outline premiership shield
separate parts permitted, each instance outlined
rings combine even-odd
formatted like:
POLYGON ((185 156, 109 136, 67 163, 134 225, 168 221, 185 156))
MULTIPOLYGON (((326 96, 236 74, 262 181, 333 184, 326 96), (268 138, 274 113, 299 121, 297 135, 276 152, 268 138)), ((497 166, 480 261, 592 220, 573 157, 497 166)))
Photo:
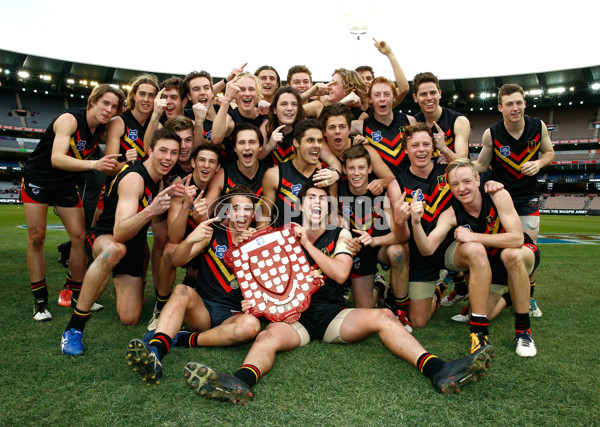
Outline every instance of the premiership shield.
POLYGON ((264 316, 271 321, 283 321, 290 323, 297 321, 310 304, 311 296, 319 287, 319 282, 314 280, 308 275, 311 268, 299 242, 296 238, 293 231, 295 224, 291 223, 277 229, 269 227, 254 234, 251 239, 238 246, 229 248, 225 254, 224 261, 233 271, 239 284, 244 299, 252 305, 249 313, 257 317, 264 316))

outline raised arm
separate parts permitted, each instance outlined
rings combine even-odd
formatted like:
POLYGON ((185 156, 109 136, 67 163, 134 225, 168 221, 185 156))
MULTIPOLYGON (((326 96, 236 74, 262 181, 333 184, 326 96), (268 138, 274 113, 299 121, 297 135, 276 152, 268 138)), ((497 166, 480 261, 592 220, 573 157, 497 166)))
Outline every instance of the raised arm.
POLYGON ((432 255, 444 240, 452 228, 456 226, 455 210, 451 207, 445 210, 439 217, 435 228, 427 236, 421 224, 421 219, 424 212, 424 202, 413 200, 410 207, 413 238, 421 254, 425 256, 432 255))
POLYGON ((404 73, 396 57, 388 43, 384 41, 378 41, 373 37, 374 44, 377 49, 388 58, 392 67, 397 85, 397 94, 394 101, 394 106, 398 106, 401 102, 409 92, 409 85, 404 73))
POLYGON ((352 235, 348 230, 344 229, 339 234, 334 251, 334 256, 333 258, 325 254, 319 249, 314 246, 309 240, 306 231, 303 227, 297 226, 294 231, 300 242, 305 250, 315 262, 323 273, 334 281, 339 284, 344 284, 349 277, 353 261, 351 251, 346 248, 346 240, 352 240, 352 235))
POLYGON ((177 245, 173 255, 172 262, 175 267, 181 267, 185 265, 200 253, 204 251, 208 246, 211 240, 213 232, 212 222, 216 221, 216 217, 199 224, 195 229, 184 241, 177 245))
POLYGON ((229 107, 231 103, 240 89, 237 83, 239 79, 238 76, 231 81, 227 82, 226 91, 222 98, 219 110, 213 122, 211 138, 211 142, 214 144, 219 144, 228 136, 232 133, 235 125, 232 118, 228 113, 229 107))
POLYGON ((482 149, 476 161, 473 163, 475 167, 480 174, 483 173, 488 169, 494 154, 490 129, 488 128, 484 133, 482 141, 482 149))

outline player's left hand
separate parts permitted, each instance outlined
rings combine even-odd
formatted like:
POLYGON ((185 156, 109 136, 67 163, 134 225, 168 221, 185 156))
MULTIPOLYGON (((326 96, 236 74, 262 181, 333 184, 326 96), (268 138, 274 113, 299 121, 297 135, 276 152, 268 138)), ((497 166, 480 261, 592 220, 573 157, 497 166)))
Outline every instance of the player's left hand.
POLYGON ((258 103, 257 107, 258 113, 262 115, 267 115, 269 111, 269 108, 271 104, 268 101, 262 100, 258 103))
POLYGON ((313 280, 317 281, 317 285, 319 286, 323 286, 324 282, 323 278, 325 277, 321 274, 320 274, 318 270, 311 270, 308 274, 309 277, 313 278, 313 280))
POLYGON ((307 233, 305 228, 301 226, 295 226, 293 230, 296 237, 298 239, 302 246, 305 246, 305 244, 309 243, 307 233))
POLYGON ((331 186, 339 180, 339 175, 337 171, 329 168, 320 168, 313 176, 313 181, 319 184, 317 185, 322 188, 331 186))
POLYGON ((503 189, 504 189, 504 185, 502 183, 492 180, 486 182, 484 186, 484 190, 486 193, 490 193, 492 194, 503 189))
POLYGON ((256 232, 256 229, 251 227, 247 229, 242 231, 238 238, 238 244, 250 239, 252 235, 256 232))
POLYGON ((354 239, 359 242, 364 246, 371 246, 371 247, 375 246, 375 242, 372 236, 367 232, 363 230, 353 229, 352 231, 358 234, 358 236, 354 239))

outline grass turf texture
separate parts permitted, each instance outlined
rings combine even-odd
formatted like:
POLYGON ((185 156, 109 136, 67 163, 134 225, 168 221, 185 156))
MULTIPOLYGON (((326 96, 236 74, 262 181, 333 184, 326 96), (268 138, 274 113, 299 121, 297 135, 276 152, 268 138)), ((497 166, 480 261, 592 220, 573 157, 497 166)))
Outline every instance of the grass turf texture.
MULTIPOLYGON (((143 336, 154 302, 151 278, 146 289, 147 301, 140 326, 122 327, 115 312, 114 293, 110 285, 98 301, 106 306, 102 313, 93 313, 84 333, 86 355, 77 359, 60 355, 59 344, 61 333, 70 317, 70 310, 58 306, 56 301, 67 271, 57 263, 57 244, 66 240, 66 232, 48 230, 46 243, 47 275, 53 321, 40 324, 30 319, 33 303, 25 261, 27 230, 16 227, 25 223, 22 206, 0 206, 0 291, 2 308, 0 312, 3 336, 0 418, 4 425, 239 425, 487 425, 595 425, 600 418, 600 404, 598 380, 598 313, 600 298, 596 286, 600 245, 541 244, 542 266, 538 274, 536 296, 544 315, 531 321, 539 355, 529 360, 516 357, 513 340, 513 316, 506 311, 491 324, 491 339, 496 351, 496 358, 487 378, 480 383, 467 387, 458 395, 444 397, 436 393, 427 379, 414 368, 390 354, 376 336, 361 343, 349 345, 331 345, 315 342, 295 351, 278 355, 274 369, 255 386, 255 400, 244 407, 200 398, 187 385, 182 376, 187 361, 200 361, 224 372, 233 372, 239 367, 249 346, 209 349, 174 349, 163 361, 164 373, 160 384, 149 388, 125 364, 125 349, 130 338, 143 336)), ((448 308, 442 307, 425 329, 415 331, 414 336, 431 352, 443 358, 457 358, 469 349, 468 328, 449 319, 461 309, 460 305, 448 308)), ((543 216, 541 233, 599 233, 600 217, 543 216)), ((59 218, 49 212, 49 224, 60 224, 59 218)))

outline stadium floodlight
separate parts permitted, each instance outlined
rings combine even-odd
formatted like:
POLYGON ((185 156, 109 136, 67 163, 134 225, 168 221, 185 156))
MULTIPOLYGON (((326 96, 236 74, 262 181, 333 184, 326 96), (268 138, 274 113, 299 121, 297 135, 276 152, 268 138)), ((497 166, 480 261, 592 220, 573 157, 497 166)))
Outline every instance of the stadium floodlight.
POLYGON ((569 89, 572 93, 575 89, 572 85, 569 89))
POLYGON ((479 93, 481 94, 479 95, 481 99, 487 99, 491 97, 491 95, 490 94, 486 92, 481 92, 483 93, 479 93))
POLYGON ((458 99, 458 95, 454 94, 456 95, 453 95, 453 99, 456 100, 458 99))
POLYGON ((117 84, 111 84, 110 86, 116 89, 120 89, 120 86, 117 84))
POLYGON ((90 86, 95 87, 99 85, 100 84, 96 81, 91 81, 90 84, 90 86))
POLYGON ((599 82, 595 82, 597 83, 594 83, 590 86, 592 90, 600 90, 600 84, 599 82))
POLYGON ((79 83, 80 85, 87 86, 88 84, 87 80, 80 80, 79 83))
POLYGON ((533 89, 529 91, 529 94, 535 96, 541 95, 543 94, 543 90, 541 89, 533 89))
POLYGON ((26 71, 19 71, 18 74, 19 77, 22 78, 26 79, 29 78, 30 74, 26 71))
POLYGON ((68 84, 74 84, 75 82, 75 80, 71 78, 70 78, 66 80, 68 84))
POLYGON ((551 94, 560 94, 565 92, 567 90, 563 87, 555 87, 557 88, 552 88, 548 90, 548 93, 551 94))
POLYGON ((51 81, 52 79, 53 78, 49 75, 41 75, 38 77, 42 80, 47 81, 51 81))
POLYGON ((10 70, 6 69, 5 68, 4 73, 8 75, 9 73, 10 75, 10 70))

